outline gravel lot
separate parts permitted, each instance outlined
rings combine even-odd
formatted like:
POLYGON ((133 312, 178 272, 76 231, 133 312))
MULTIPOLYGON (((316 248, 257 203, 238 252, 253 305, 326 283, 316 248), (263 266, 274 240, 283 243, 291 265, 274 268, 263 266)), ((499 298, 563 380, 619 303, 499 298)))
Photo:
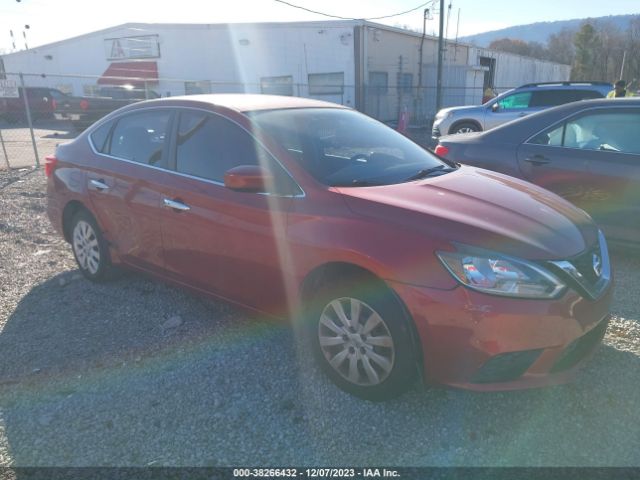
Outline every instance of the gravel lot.
POLYGON ((0 434, 0 466, 206 465, 211 466, 363 465, 416 466, 640 466, 640 405, 640 254, 613 251, 618 284, 613 310, 616 316, 599 351, 574 382, 564 386, 519 392, 482 394, 416 385, 406 396, 384 404, 367 403, 340 392, 317 371, 287 325, 275 323, 132 274, 102 286, 90 284, 77 272, 69 246, 52 231, 45 213, 45 183, 43 171, 0 171, 0 434))

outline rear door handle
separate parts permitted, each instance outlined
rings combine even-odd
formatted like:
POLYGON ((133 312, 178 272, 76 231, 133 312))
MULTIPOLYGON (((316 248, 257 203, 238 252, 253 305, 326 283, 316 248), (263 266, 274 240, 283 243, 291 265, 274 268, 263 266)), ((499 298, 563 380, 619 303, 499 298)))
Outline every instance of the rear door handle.
POLYGON ((103 181, 105 180, 99 179, 100 180, 91 179, 89 183, 90 183, 91 186, 100 191, 108 190, 109 186, 103 181))
POLYGON ((191 207, 179 201, 170 199, 164 198, 163 203, 166 208, 170 208, 177 211, 189 211, 191 207))
POLYGON ((523 117, 527 115, 527 113, 523 112, 519 114, 518 117, 523 117))
POLYGON ((533 155, 533 156, 525 158, 525 161, 536 165, 548 164, 551 160, 548 158, 542 155, 533 155))

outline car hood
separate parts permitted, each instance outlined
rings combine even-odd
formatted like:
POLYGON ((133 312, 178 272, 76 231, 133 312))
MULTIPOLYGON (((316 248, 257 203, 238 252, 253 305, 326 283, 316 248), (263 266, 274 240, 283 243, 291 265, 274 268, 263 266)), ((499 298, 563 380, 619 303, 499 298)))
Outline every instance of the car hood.
POLYGON ((527 182, 494 172, 473 167, 462 166, 455 172, 415 182, 376 187, 340 188, 348 207, 355 213, 366 216, 381 218, 387 223, 395 223, 402 227, 422 230, 435 245, 450 244, 454 242, 476 246, 523 258, 553 260, 570 258, 582 252, 597 241, 597 227, 586 213, 554 194, 527 182))
POLYGON ((454 113, 454 114, 461 111, 464 112, 475 111, 479 110, 483 107, 481 106, 476 105, 473 105, 469 106, 463 106, 451 107, 445 108, 440 110, 438 114, 439 115, 441 116, 445 114, 454 113))

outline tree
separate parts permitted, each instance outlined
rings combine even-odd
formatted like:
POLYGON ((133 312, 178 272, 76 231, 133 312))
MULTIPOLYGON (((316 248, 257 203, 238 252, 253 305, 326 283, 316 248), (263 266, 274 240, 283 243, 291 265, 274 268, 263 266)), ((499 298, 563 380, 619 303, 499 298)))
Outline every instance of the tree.
MULTIPOLYGON (((624 78, 629 80, 636 79, 640 79, 640 59, 638 55, 640 51, 640 16, 637 16, 630 21, 629 28, 626 33, 627 38, 624 47, 626 52, 625 65, 623 75, 624 78)), ((635 88, 640 88, 637 81, 635 88)))
POLYGON ((597 31, 591 23, 585 22, 574 36, 575 57, 571 76, 573 80, 593 80, 594 62, 596 55, 596 48, 598 47, 599 39, 597 31))
POLYGON ((573 40, 576 34, 576 30, 571 28, 565 27, 557 33, 549 35, 547 42, 547 58, 551 61, 567 65, 572 65, 574 61, 575 51, 573 40))
POLYGON ((524 41, 517 39, 505 38, 495 40, 490 43, 489 48, 492 49, 515 54, 526 56, 530 56, 531 49, 528 43, 524 41))

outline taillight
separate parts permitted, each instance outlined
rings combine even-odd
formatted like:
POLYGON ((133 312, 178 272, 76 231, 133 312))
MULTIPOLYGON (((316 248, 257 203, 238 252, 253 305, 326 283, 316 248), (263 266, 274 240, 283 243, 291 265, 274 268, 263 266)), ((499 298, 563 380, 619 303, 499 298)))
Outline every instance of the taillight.
POLYGON ((45 174, 47 178, 51 176, 53 172, 57 165, 58 161, 57 157, 54 155, 50 155, 46 157, 45 158, 45 174))
POLYGON ((447 158, 446 157, 449 152, 449 148, 443 145, 439 144, 438 144, 435 149, 434 152, 436 155, 447 158))
POLYGON ((85 99, 84 99, 80 101, 80 108, 83 110, 87 110, 89 107, 89 102, 85 99))

